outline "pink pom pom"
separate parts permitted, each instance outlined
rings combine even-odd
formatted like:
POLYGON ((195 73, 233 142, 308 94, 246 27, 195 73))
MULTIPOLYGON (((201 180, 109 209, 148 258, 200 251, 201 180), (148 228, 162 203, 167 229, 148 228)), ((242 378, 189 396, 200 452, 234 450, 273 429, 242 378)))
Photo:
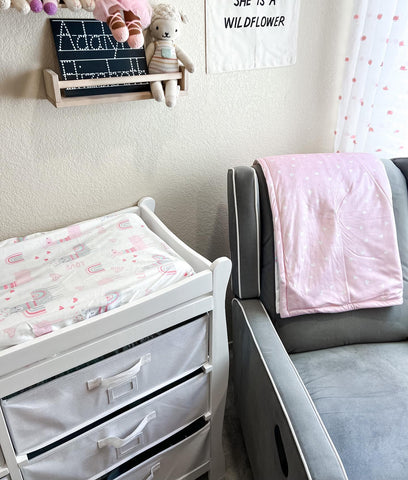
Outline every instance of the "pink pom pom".
POLYGON ((42 11, 43 9, 43 5, 41 0, 31 0, 30 3, 30 7, 33 12, 38 13, 42 11))
POLYGON ((57 13, 58 9, 58 8, 57 4, 51 1, 52 2, 48 2, 44 3, 43 7, 45 12, 49 15, 54 15, 57 13))

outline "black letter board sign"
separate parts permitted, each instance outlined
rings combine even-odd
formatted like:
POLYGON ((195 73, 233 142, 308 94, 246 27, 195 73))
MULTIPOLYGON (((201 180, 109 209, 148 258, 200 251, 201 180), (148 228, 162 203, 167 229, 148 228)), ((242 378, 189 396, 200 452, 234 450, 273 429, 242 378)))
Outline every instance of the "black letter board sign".
MULTIPOLYGON (((147 67, 144 49, 132 49, 125 43, 120 43, 115 40, 106 24, 97 20, 79 19, 50 19, 62 77, 63 80, 77 80, 97 78, 130 76, 147 74, 147 67)), ((148 82, 136 84, 73 88, 65 89, 65 96, 97 95, 127 92, 146 91, 150 89, 148 82)))

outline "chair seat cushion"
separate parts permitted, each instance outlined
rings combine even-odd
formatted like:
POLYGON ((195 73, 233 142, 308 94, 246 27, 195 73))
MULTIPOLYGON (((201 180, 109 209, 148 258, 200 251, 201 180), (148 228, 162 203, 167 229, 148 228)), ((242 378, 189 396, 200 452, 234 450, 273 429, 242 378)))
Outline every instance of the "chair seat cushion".
POLYGON ((350 480, 407 480, 408 466, 408 342, 397 342, 393 343, 349 345, 327 349, 294 354, 291 357, 338 451, 350 480))

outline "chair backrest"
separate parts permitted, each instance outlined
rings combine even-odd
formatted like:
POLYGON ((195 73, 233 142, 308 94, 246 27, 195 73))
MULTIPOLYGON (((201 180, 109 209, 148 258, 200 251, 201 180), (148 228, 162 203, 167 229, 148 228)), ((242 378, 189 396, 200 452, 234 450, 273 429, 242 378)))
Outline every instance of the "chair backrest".
POLYGON ((391 185, 398 240, 404 283, 404 305, 382 308, 368 309, 332 314, 313 314, 281 319, 275 310, 275 284, 273 223, 266 183, 260 166, 234 168, 228 171, 228 188, 229 222, 232 269, 232 282, 234 295, 240 299, 258 298, 262 301, 280 337, 289 353, 320 349, 349 344, 405 340, 408 336, 408 300, 407 296, 408 268, 408 194, 406 178, 408 178, 408 158, 383 161, 391 185))

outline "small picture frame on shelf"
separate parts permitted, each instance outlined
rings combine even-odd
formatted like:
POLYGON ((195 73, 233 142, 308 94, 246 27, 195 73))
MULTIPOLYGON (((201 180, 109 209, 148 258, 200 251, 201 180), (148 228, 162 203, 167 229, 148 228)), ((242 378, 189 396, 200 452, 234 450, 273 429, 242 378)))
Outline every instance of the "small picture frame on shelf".
MULTIPOLYGON (((105 78, 120 78, 147 75, 147 66, 144 48, 138 49, 132 49, 125 43, 120 43, 115 40, 106 24, 97 20, 87 19, 50 19, 51 25, 60 68, 62 80, 85 80, 105 78)), ((150 90, 149 81, 136 83, 100 85, 96 86, 86 86, 66 88, 65 97, 100 95, 136 92, 145 92, 150 90)))

